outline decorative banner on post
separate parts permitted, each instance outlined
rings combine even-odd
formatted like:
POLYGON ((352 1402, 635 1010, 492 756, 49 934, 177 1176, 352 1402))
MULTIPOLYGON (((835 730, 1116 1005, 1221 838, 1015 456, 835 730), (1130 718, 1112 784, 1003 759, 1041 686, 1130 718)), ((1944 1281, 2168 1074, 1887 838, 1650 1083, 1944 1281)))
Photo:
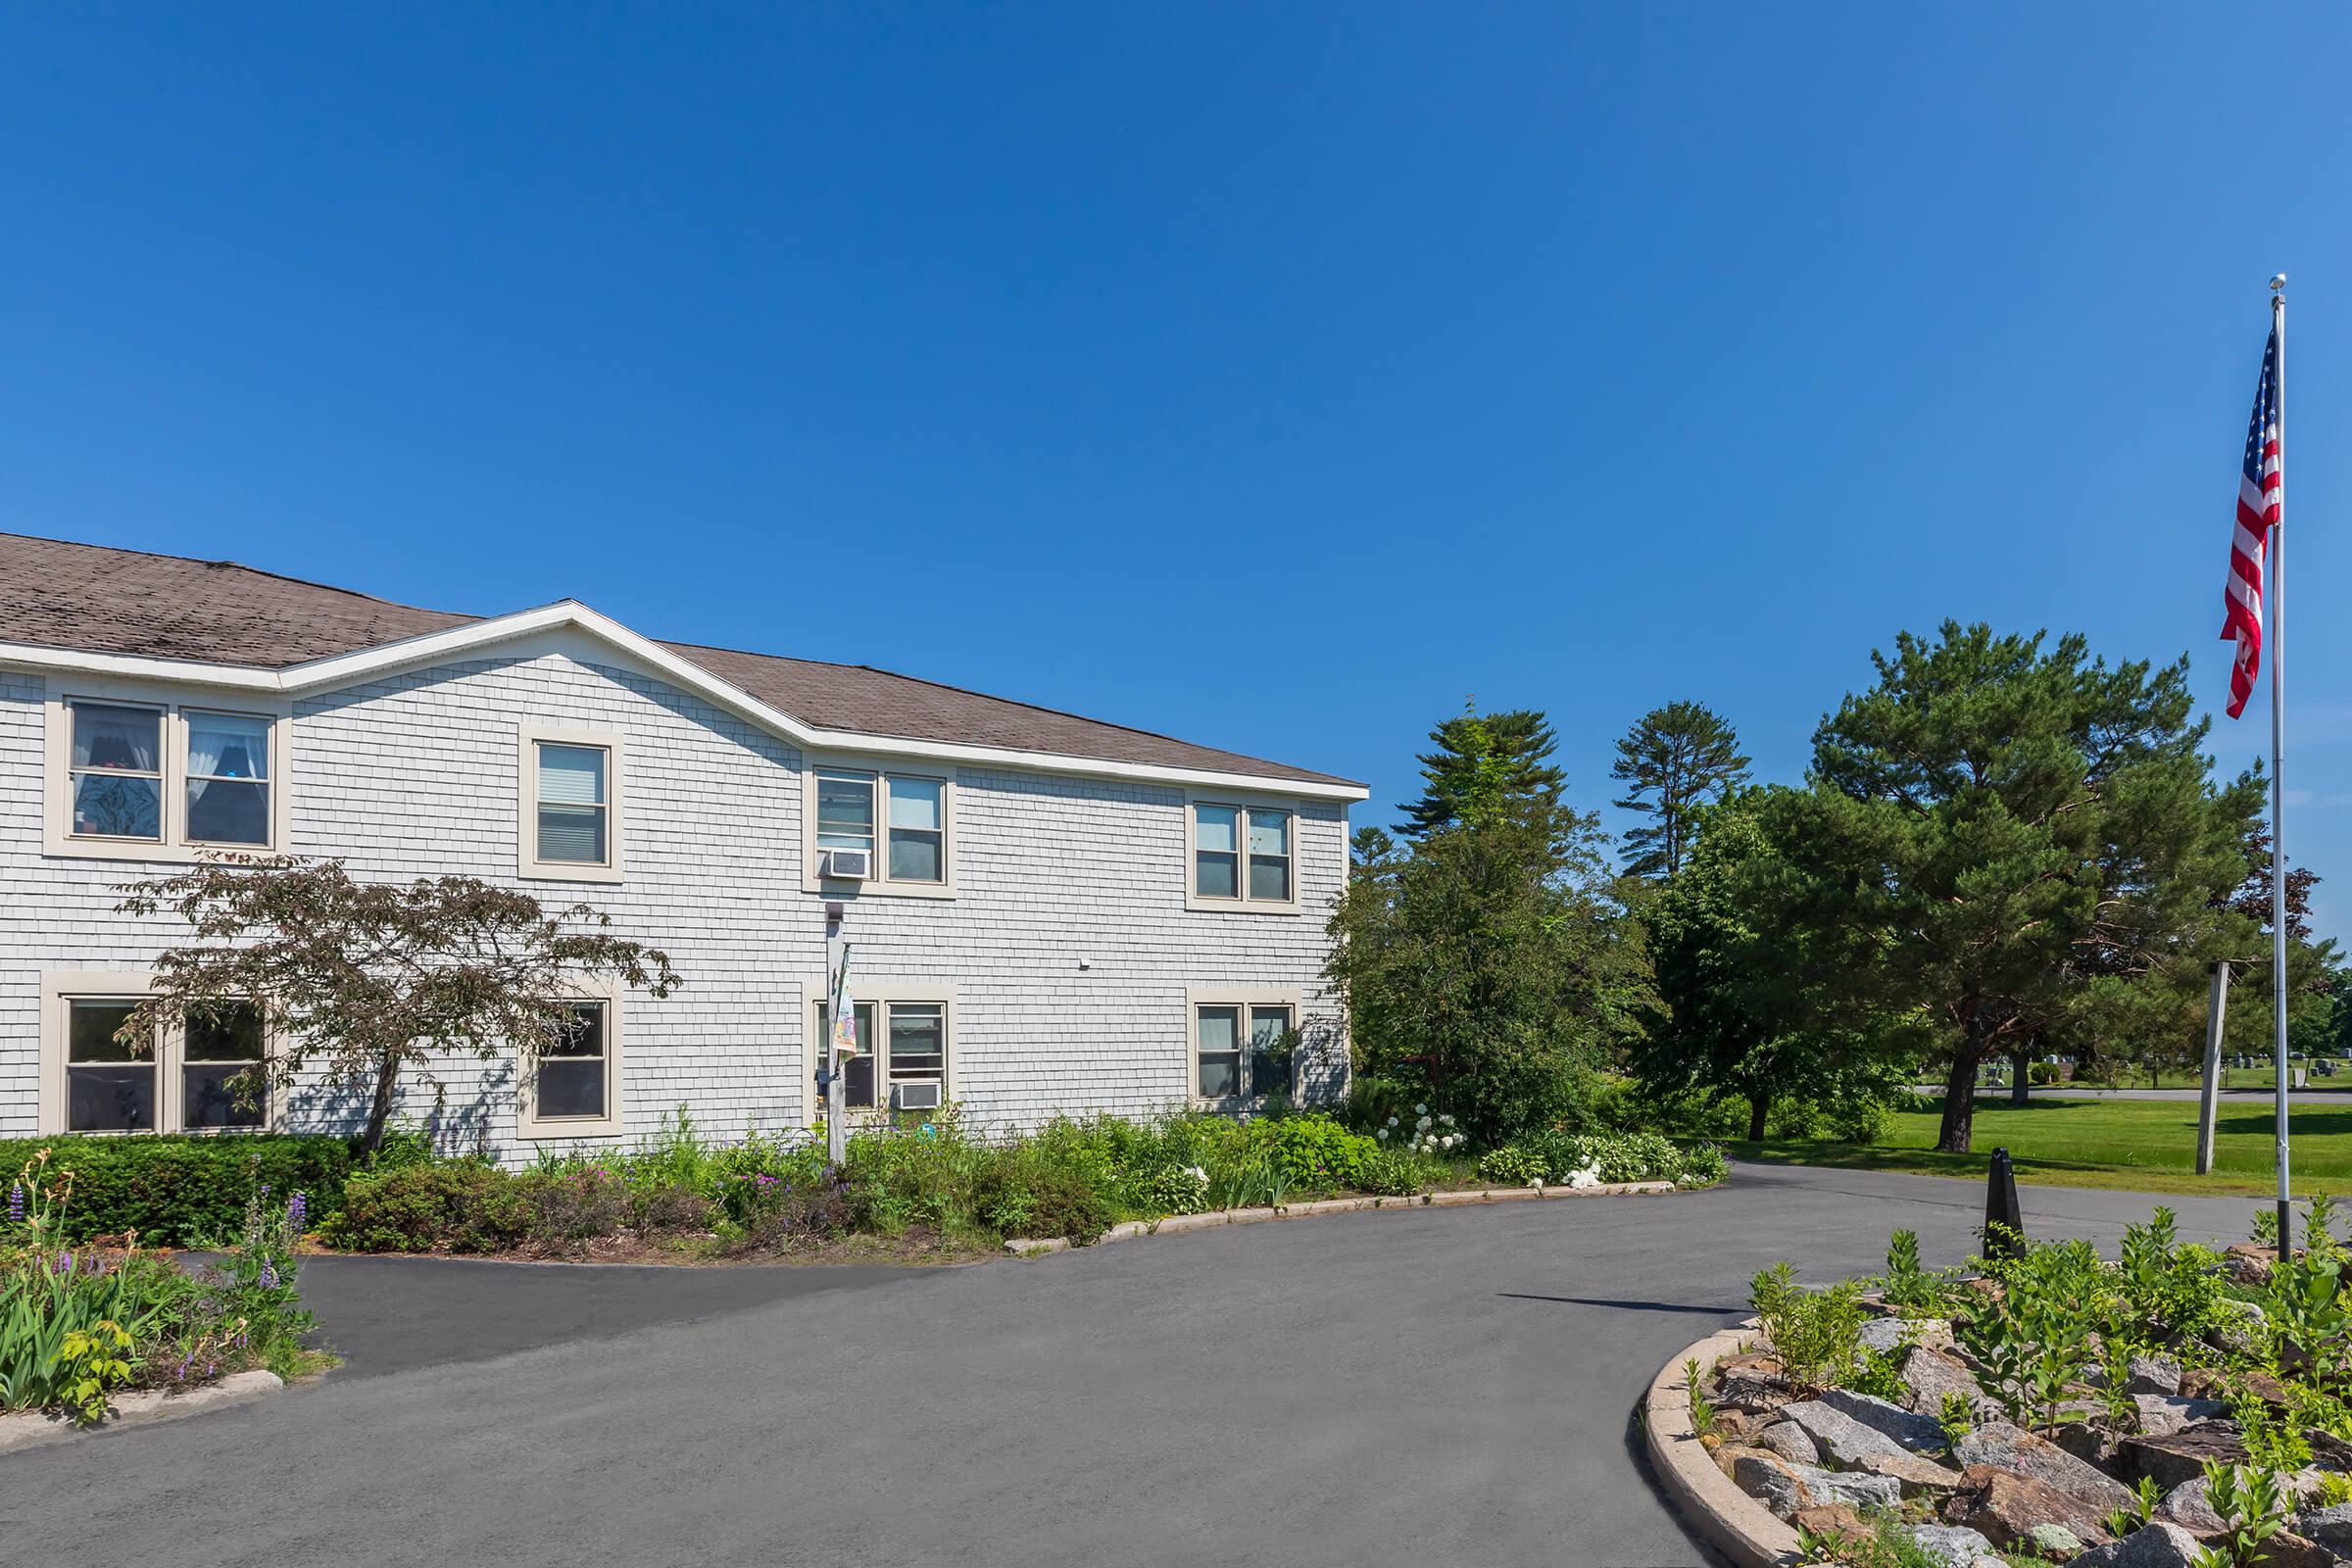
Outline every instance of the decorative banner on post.
POLYGON ((836 976, 830 1013, 833 1046, 839 1057, 846 1059, 858 1054, 855 1004, 849 986, 850 945, 844 944, 836 976))

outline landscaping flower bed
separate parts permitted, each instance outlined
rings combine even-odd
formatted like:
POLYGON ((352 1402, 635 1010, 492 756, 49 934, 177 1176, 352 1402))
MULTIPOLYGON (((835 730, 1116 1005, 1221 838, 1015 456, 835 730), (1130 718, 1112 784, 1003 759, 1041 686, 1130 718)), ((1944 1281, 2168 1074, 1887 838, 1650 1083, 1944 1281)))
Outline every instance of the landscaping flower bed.
POLYGON ((2347 1253, 2326 1199, 2315 1202, 2303 1250, 2237 1247, 2223 1252, 2180 1241, 2169 1209, 2131 1229, 2113 1261, 2081 1240, 2032 1245, 1936 1272, 1924 1267, 1912 1233, 1895 1232, 1884 1275, 1805 1290, 1786 1262, 1755 1276, 1751 1295, 1761 1333, 1746 1350, 1686 1367, 1691 1422, 1732 1483, 1797 1529, 1807 1560, 1908 1568, 2073 1562, 2084 1568, 2320 1568, 2352 1560, 2352 1292, 2346 1291, 2347 1253))
POLYGON ((325 1361, 301 1344, 316 1322, 300 1305, 295 1250, 307 1222, 306 1198, 299 1192, 273 1199, 267 1184, 251 1183, 238 1233, 222 1263, 190 1269, 141 1246, 133 1233, 117 1245, 70 1244, 77 1172, 39 1151, 24 1161, 8 1189, 6 1222, 0 1224, 0 1410, 54 1409, 85 1424, 105 1419, 117 1395, 135 1390, 185 1391, 254 1368, 293 1377, 325 1361))
POLYGON ((1709 1146, 1686 1153, 1662 1137, 1607 1134, 1554 1137, 1489 1169, 1496 1154, 1476 1161, 1449 1119, 1423 1106, 1367 1136, 1318 1111, 1244 1118, 1185 1113, 1152 1120, 1059 1119, 1026 1135, 992 1140, 968 1130, 955 1116, 852 1135, 841 1166, 827 1169, 820 1143, 750 1136, 729 1145, 705 1140, 682 1110, 635 1150, 548 1153, 534 1168, 513 1172, 477 1159, 414 1160, 348 1178, 341 1208, 319 1231, 325 1245, 352 1250, 598 1257, 667 1255, 682 1259, 767 1255, 967 1256, 996 1250, 1008 1238, 1061 1238, 1086 1246, 1122 1221, 1288 1204, 1350 1195, 1407 1196, 1479 1184, 1662 1180, 1702 1186, 1723 1176, 1722 1156, 1709 1146))

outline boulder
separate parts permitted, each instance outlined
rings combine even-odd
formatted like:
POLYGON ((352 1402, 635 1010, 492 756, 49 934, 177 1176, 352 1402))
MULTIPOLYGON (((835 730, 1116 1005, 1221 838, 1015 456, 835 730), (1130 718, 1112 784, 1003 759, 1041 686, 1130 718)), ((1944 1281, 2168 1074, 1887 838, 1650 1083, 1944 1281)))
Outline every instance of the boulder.
POLYGON ((2050 1433, 2050 1440, 2068 1452, 2103 1469, 2113 1460, 2116 1436, 2101 1426, 2085 1422, 2071 1422, 2050 1433))
POLYGON ((1817 1537, 1859 1544, 1873 1540, 1876 1534, 1857 1510, 1847 1504, 1819 1504, 1799 1509, 1789 1522, 1799 1529, 1817 1537))
POLYGON ((2137 1407, 2140 1431, 2143 1436, 2162 1437, 2176 1435, 2187 1426, 2228 1417, 2230 1406, 2215 1399, 2147 1394, 2133 1396, 2137 1407))
POLYGON ((1856 1467, 1865 1455, 1898 1455, 1907 1452, 1895 1440, 1858 1420, 1826 1400, 1801 1400, 1785 1405, 1780 1412, 1784 1420, 1798 1425, 1817 1444, 1821 1460, 1845 1468, 1856 1467))
POLYGON ((2342 1556, 2352 1558, 2352 1503, 2341 1503, 2302 1513, 2294 1523, 2297 1533, 2320 1544, 2342 1556))
POLYGON ((2197 1539, 2179 1526, 2163 1522, 2153 1522, 2129 1537, 2092 1548, 2074 1560, 2073 1568, 2195 1568, 2201 1547, 2197 1539))
POLYGON ((2261 1548, 2263 1568, 2334 1568, 2342 1560, 2328 1546, 2292 1531, 2283 1531, 2265 1541, 2261 1548))
POLYGON ((2230 1278, 2242 1284, 2261 1285, 2268 1281, 2276 1265, 2277 1249, 2240 1243, 2227 1248, 2223 1254, 2224 1268, 2230 1278))
POLYGON ((2126 1392, 2135 1396, 2172 1396, 2180 1394, 2183 1369, 2179 1359, 2168 1354, 2135 1354, 2130 1358, 2126 1392))
POLYGON ((1889 1316, 1875 1318, 1863 1324, 1858 1337, 1863 1348, 1882 1353, 1891 1352, 1907 1345, 1942 1348, 1952 1344, 1951 1324, 1946 1320, 1938 1318, 1906 1318, 1889 1316))
POLYGON ((2133 1500, 2131 1490, 2093 1465, 2047 1441, 2006 1422, 1994 1422, 1965 1435, 1954 1447, 1954 1456, 1965 1466, 1985 1465, 2017 1474, 2082 1499, 2101 1514, 2133 1500))
POLYGON ((2321 1469, 2352 1472, 2352 1444, 2320 1428, 2306 1428, 2304 1438, 2312 1452, 2314 1465, 2321 1469))
POLYGON ((1793 1463, 1817 1464, 1821 1456, 1819 1446, 1793 1421, 1778 1420, 1764 1427, 1753 1440, 1756 1446, 1793 1463))
POLYGON ((2204 1337, 2207 1343, 2224 1351, 2242 1356, 2252 1355, 2263 1349, 2263 1330, 2268 1316, 2258 1304, 2223 1297, 2218 1304, 2230 1315, 2207 1331, 2204 1337))
POLYGON ((1716 1364, 1717 1389, 1713 1399, 1718 1406, 1753 1413, 1767 1413, 1793 1398, 1794 1393, 1780 1370, 1779 1363, 1768 1357, 1750 1354, 1723 1359, 1716 1364))
POLYGON ((2072 1531, 2059 1524, 2046 1523, 2034 1527, 2028 1545, 2034 1556, 2061 1562, 2076 1556, 2085 1549, 2085 1543, 2072 1531))
POLYGON ((1756 1448, 1726 1448, 1721 1457, 1735 1485, 1766 1504, 1767 1508, 1782 1520, 1792 1520, 1799 1510, 1819 1505, 1842 1504, 1859 1509, 1895 1506, 1900 1500, 1900 1485, 1892 1479, 1860 1474, 1837 1474, 1811 1465, 1794 1464, 1756 1448))
POLYGON ((1947 1446, 1940 1422, 1880 1397, 1850 1390, 1837 1389, 1824 1392, 1819 1401, 1889 1439, 1915 1454, 1941 1454, 1947 1446))
POLYGON ((2211 1507, 2206 1477, 2200 1476, 2176 1488, 2166 1494, 2153 1515, 2155 1519, 2177 1524, 2202 1538, 2215 1536, 2227 1531, 2228 1523, 2211 1507))
POLYGON ((1966 1400, 1972 1411, 1985 1408, 1989 1402, 1975 1376, 1955 1358, 1925 1346, 1912 1348, 1899 1374, 1908 1392, 1903 1401, 1914 1411, 1933 1419, 1940 1416, 1944 1394, 1956 1394, 1966 1400))
POLYGON ((1910 1527, 1909 1535, 1926 1553, 1948 1568, 2007 1568, 2006 1562, 1983 1535, 1965 1527, 1922 1524, 1910 1527))
POLYGON ((1942 1512, 1947 1522, 1975 1529, 2000 1547, 2033 1549, 2033 1534, 2038 1525, 2062 1525, 2086 1543, 2104 1543, 2110 1538, 2102 1517, 2107 1510, 2082 1497, 2031 1478, 1987 1465, 1970 1465, 1942 1512))
POLYGON ((1725 1449, 1721 1455, 1732 1480, 1741 1491, 1763 1502, 1778 1519, 1790 1520, 1800 1508, 1813 1506, 1816 1501, 1798 1478, 1794 1466, 1777 1455, 1754 1449, 1725 1449))
POLYGON ((2132 1479, 2147 1475, 2168 1492, 2202 1476, 2206 1462, 2243 1463, 2248 1456, 2239 1432, 2233 1423, 2215 1421, 2187 1428, 2168 1436, 2144 1436, 2126 1438, 2117 1446, 2116 1462, 2120 1472, 2132 1479))
POLYGON ((1962 1477, 1960 1472, 1922 1456, 1905 1453, 1897 1455, 1875 1454, 1866 1457, 1856 1468, 1862 1473, 1886 1477, 1896 1480, 1904 1496, 1938 1495, 1959 1487, 1962 1477))

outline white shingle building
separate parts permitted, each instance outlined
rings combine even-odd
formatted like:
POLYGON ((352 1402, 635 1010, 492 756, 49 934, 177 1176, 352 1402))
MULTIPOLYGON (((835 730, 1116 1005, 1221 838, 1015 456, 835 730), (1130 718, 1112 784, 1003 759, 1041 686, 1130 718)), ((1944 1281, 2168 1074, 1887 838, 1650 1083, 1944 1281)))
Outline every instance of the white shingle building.
MULTIPOLYGON (((1345 1042, 1321 979, 1325 915, 1342 883, 1353 782, 876 670, 654 642, 573 602, 485 619, 418 610, 244 567, 0 534, 0 1136, 85 1130, 194 1130, 251 1118, 219 1089, 255 1041, 223 1025, 125 1060, 111 1036, 158 953, 185 936, 177 919, 116 914, 120 886, 222 848, 339 858, 363 879, 465 872, 612 913, 614 932, 664 947, 686 984, 666 999, 616 993, 599 999, 576 1055, 540 1063, 449 1061, 442 1130, 523 1158, 539 1141, 635 1137, 680 1104, 711 1131, 798 1129, 812 1117, 827 903, 842 904, 864 1051, 848 1077, 853 1102, 879 1108, 940 1095, 985 1124, 1031 1123, 1056 1111, 1140 1113, 1189 1102, 1240 1106, 1283 1083, 1311 1098, 1346 1073, 1345 1042), (1252 1049, 1294 1028, 1305 1042, 1291 1059, 1252 1049)), ((268 1115, 292 1130, 356 1126, 361 1107, 312 1084, 292 1085, 268 1115)), ((414 1122, 433 1109, 430 1092, 412 1082, 403 1112, 414 1122)))

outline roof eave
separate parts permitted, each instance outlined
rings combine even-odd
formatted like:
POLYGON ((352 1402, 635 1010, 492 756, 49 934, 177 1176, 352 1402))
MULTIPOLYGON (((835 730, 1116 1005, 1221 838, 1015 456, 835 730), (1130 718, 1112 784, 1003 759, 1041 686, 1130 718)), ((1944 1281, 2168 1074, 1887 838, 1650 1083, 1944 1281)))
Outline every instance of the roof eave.
POLYGON ((676 684, 789 741, 807 748, 942 760, 1039 771, 1274 793, 1344 802, 1368 799, 1366 787, 1349 781, 1290 778, 871 734, 816 727, 755 696, 666 647, 575 601, 565 601, 277 668, 150 657, 0 641, 0 664, 74 670, 122 678, 288 695, 337 688, 547 630, 572 628, 605 642, 676 684))

